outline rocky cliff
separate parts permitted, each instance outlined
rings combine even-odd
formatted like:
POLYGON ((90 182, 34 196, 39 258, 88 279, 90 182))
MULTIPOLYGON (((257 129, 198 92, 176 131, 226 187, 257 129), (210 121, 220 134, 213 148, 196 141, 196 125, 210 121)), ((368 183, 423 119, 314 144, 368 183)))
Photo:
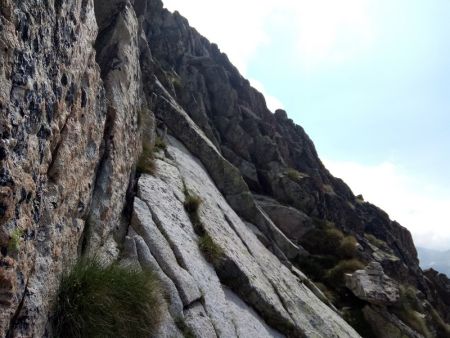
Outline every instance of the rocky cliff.
POLYGON ((410 233, 378 208, 353 195, 344 182, 332 176, 322 164, 308 135, 281 110, 269 112, 263 96, 245 80, 222 52, 193 29, 180 14, 167 12, 160 0, 77 0, 71 1, 1 0, 0 15, 0 241, 0 335, 10 337, 53 337, 52 317, 61 275, 82 256, 99 256, 104 264, 115 261, 156 272, 164 288, 167 302, 156 337, 183 337, 181 322, 197 337, 449 337, 449 281, 430 272, 425 275, 419 267, 416 252, 410 233), (195 210, 186 206, 194 197, 197 201, 195 210))

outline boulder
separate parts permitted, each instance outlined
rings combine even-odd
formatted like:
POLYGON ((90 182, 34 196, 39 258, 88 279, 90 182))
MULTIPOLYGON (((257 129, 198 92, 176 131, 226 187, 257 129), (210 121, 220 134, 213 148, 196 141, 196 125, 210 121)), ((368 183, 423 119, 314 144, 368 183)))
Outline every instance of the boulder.
POLYGON ((345 281, 346 287, 350 289, 355 296, 372 304, 381 305, 391 305, 397 303, 400 297, 399 285, 385 274, 380 263, 376 262, 371 262, 365 269, 356 271, 352 274, 345 274, 345 281))
POLYGON ((296 243, 314 226, 311 218, 301 211, 292 207, 283 205, 277 201, 269 197, 258 195, 255 196, 257 202, 267 214, 276 226, 292 241, 296 243))

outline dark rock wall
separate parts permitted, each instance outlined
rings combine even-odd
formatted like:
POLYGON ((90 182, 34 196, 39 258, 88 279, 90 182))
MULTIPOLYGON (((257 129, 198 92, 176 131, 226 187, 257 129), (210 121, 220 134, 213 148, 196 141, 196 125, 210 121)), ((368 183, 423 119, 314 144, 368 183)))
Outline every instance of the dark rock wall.
POLYGON ((177 101, 217 147, 225 158, 239 169, 247 184, 253 192, 272 196, 280 202, 292 205, 310 216, 335 222, 342 229, 360 235, 366 232, 372 233, 388 242, 397 254, 402 257, 406 267, 411 266, 414 273, 417 268, 417 255, 410 233, 397 223, 391 221, 385 213, 368 203, 362 203, 353 194, 347 185, 339 179, 334 178, 322 164, 312 142, 302 128, 288 118, 286 112, 279 110, 273 114, 267 108, 263 96, 244 79, 215 44, 211 44, 194 29, 189 27, 187 20, 177 13, 172 14, 163 8, 161 2, 153 1, 149 7, 143 27, 150 45, 156 68, 160 68, 158 78, 171 93, 177 101), (298 179, 292 179, 288 173, 293 168, 300 174, 298 179))
POLYGON ((141 106, 141 86, 137 44, 138 23, 131 5, 121 6, 116 15, 105 19, 105 27, 97 39, 97 26, 93 1, 13 1, 5 0, 1 2, 0 31, 0 146, 1 152, 0 215, 0 336, 43 336, 49 311, 57 287, 60 272, 77 258, 84 245, 87 251, 100 248, 107 258, 117 254, 116 245, 110 240, 112 231, 119 226, 126 194, 135 160, 140 150, 140 132, 137 125, 137 114, 141 106))

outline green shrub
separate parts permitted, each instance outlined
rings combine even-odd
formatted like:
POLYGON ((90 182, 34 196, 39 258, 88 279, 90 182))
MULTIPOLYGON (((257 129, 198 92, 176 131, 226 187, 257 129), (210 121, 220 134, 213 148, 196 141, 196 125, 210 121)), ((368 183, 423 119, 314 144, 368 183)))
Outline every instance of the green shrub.
POLYGON ((222 249, 217 245, 211 237, 210 235, 206 234, 204 234, 204 235, 200 237, 199 242, 198 244, 200 249, 208 262, 212 263, 213 265, 217 265, 222 259, 224 254, 222 249))
POLYGON ((433 320, 437 327, 440 336, 445 337, 450 337, 450 325, 446 324, 442 318, 439 314, 434 308, 430 306, 430 310, 431 316, 433 320))
POLYGON ((197 213, 202 201, 200 197, 199 196, 188 193, 185 197, 184 206, 185 210, 190 214, 197 213))
POLYGON ((155 146, 153 147, 157 150, 163 150, 163 151, 167 149, 167 145, 165 141, 159 136, 157 136, 155 142, 155 146))
POLYGON ((357 242, 354 236, 348 235, 350 236, 346 236, 341 240, 340 245, 338 250, 340 257, 342 257, 348 259, 353 258, 356 256, 357 248, 357 242))
POLYGON ((400 299, 398 303, 397 316, 409 326, 427 338, 432 336, 426 324, 424 316, 420 313, 424 311, 423 307, 417 299, 416 290, 411 286, 400 285, 400 299))
POLYGON ((154 174, 156 169, 154 159, 153 149, 151 145, 147 142, 143 142, 142 149, 142 151, 138 159, 137 165, 136 166, 137 173, 154 174))
POLYGON ((302 257, 297 260, 298 267, 312 279, 316 281, 322 281, 325 277, 326 271, 331 268, 335 266, 338 262, 337 257, 333 256, 309 255, 311 256, 302 257))
POLYGON ((206 233, 203 225, 201 222, 198 212, 200 206, 202 202, 201 198, 197 195, 190 193, 186 186, 184 184, 184 192, 185 196, 184 207, 188 214, 194 229, 197 235, 202 236, 206 233))
POLYGON ((408 308, 404 308, 396 314, 400 317, 400 319, 403 321, 410 327, 424 336, 424 337, 429 338, 433 337, 426 323, 426 319, 418 312, 412 309, 408 308))
POLYGON ((364 268, 364 264, 357 259, 352 259, 348 260, 342 260, 334 267, 327 272, 326 278, 329 282, 337 286, 344 286, 344 275, 348 273, 352 273, 357 270, 364 268))
POLYGON ((97 260, 84 258, 79 261, 70 272, 62 276, 53 322, 56 337, 78 338, 85 337, 147 337, 153 335, 160 322, 162 300, 159 282, 153 273, 137 271, 114 264, 104 267, 97 260))
POLYGON ((12 233, 10 236, 10 238, 8 244, 8 251, 14 252, 12 251, 18 251, 20 247, 21 238, 23 235, 23 230, 19 228, 16 228, 12 233))
POLYGON ((365 238, 373 245, 379 248, 384 248, 387 246, 386 242, 378 238, 371 234, 364 234, 365 238))
POLYGON ((286 173, 287 177, 293 181, 297 182, 301 180, 302 176, 300 172, 292 168, 288 168, 286 171, 286 173))
POLYGON ((333 226, 327 225, 322 225, 315 228, 311 230, 301 239, 301 243, 309 252, 320 255, 336 255, 339 253, 337 251, 344 237, 343 233, 338 229, 333 226))

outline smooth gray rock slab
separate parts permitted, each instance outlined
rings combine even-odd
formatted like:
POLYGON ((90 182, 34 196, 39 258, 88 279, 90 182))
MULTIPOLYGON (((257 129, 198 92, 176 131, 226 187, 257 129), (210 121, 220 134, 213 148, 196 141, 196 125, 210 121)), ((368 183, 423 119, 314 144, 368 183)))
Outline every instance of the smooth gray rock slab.
POLYGON ((152 219, 152 215, 146 203, 136 197, 134 202, 134 206, 132 220, 132 225, 136 232, 142 237, 161 268, 167 276, 173 280, 177 287, 184 305, 188 305, 201 298, 201 294, 195 282, 189 272, 180 266, 170 244, 158 228, 152 219))
POLYGON ((310 230, 314 227, 314 226, 310 218, 304 213, 295 208, 283 205, 273 199, 257 195, 255 197, 257 202, 263 209, 279 229, 290 239, 296 243, 310 230))
MULTIPOLYGON (((186 148, 173 138, 169 138, 170 142, 167 152, 189 191, 198 195, 202 200, 198 214, 207 232, 223 251, 228 263, 223 267, 216 267, 218 274, 234 284, 234 291, 270 324, 283 323, 294 326, 297 335, 312 337, 360 337, 357 333, 336 313, 322 302, 285 266, 262 244, 251 230, 230 206, 202 165, 186 148)), ((220 336, 222 334, 217 328, 217 320, 213 318, 211 306, 212 290, 215 298, 219 289, 210 285, 218 280, 214 270, 210 271, 211 275, 205 277, 206 268, 199 263, 203 260, 196 244, 196 236, 191 227, 182 204, 176 197, 173 188, 157 177, 145 176, 139 180, 138 195, 151 206, 155 221, 163 228, 171 243, 179 252, 186 266, 204 294, 205 308, 220 336)), ((227 306, 224 311, 231 311, 226 301, 220 304, 227 306)), ((158 168, 169 165, 158 162, 158 168)))
MULTIPOLYGON (((180 196, 184 197, 182 185, 174 184, 172 182, 181 182, 181 176, 178 170, 174 170, 172 164, 157 159, 158 176, 142 175, 138 183, 138 196, 150 207, 155 221, 168 239, 172 250, 176 253, 177 261, 181 263, 193 278, 203 297, 203 306, 213 325, 217 334, 222 337, 235 337, 236 333, 229 307, 219 279, 213 268, 204 258, 198 246, 198 237, 195 233, 189 218, 185 210, 180 196)), ((194 169, 198 171, 198 162, 194 169)), ((200 214, 204 208, 200 206, 200 214)), ((172 259, 170 264, 176 264, 172 259)), ((188 185, 189 190, 192 187, 188 185)))
POLYGON ((217 337, 216 333, 212 324, 209 318, 204 309, 203 305, 199 302, 185 310, 184 314, 185 318, 185 322, 187 326, 191 328, 192 331, 197 338, 212 338, 217 337))
POLYGON ((238 337, 243 338, 250 338, 254 337, 263 338, 268 338, 272 337, 277 338, 281 338, 285 336, 268 326, 258 314, 231 290, 225 287, 225 293, 232 312, 234 317, 234 321, 237 329, 238 337))
POLYGON ((170 313, 173 318, 179 318, 183 317, 183 304, 176 287, 172 280, 169 278, 167 276, 160 267, 156 260, 152 255, 145 242, 139 235, 134 236, 134 241, 137 248, 137 252, 139 261, 143 269, 147 269, 156 273, 164 289, 165 295, 169 304, 168 307, 170 313))

